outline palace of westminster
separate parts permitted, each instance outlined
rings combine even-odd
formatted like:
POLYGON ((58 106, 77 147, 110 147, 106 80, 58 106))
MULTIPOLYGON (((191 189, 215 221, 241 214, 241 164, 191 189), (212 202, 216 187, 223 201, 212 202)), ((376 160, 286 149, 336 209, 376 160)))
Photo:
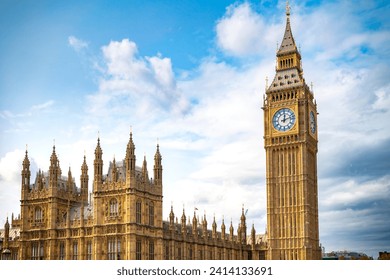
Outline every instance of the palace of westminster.
POLYGON ((21 178, 21 214, 16 218, 12 215, 10 223, 7 217, 4 229, 0 229, 0 259, 37 260, 113 260, 117 259, 140 260, 262 260, 301 260, 322 258, 319 240, 317 172, 317 111, 313 93, 304 80, 300 53, 293 38, 290 25, 290 7, 286 5, 286 24, 284 36, 276 55, 276 74, 271 84, 267 85, 263 104, 264 118, 264 145, 266 157, 267 230, 265 234, 257 235, 254 226, 248 229, 244 209, 235 231, 233 223, 217 225, 214 217, 209 227, 205 216, 200 218, 194 213, 192 220, 186 217, 186 213, 175 214, 172 207, 167 221, 163 221, 163 175, 162 158, 158 144, 154 157, 153 180, 149 176, 145 158, 141 168, 136 165, 135 146, 131 132, 128 142, 124 160, 110 162, 108 172, 103 174, 102 146, 98 137, 93 166, 92 193, 88 193, 89 175, 85 156, 81 166, 80 187, 76 186, 70 170, 67 177, 62 174, 54 146, 50 159, 49 172, 38 171, 34 183, 31 179, 30 164, 27 151, 22 165, 21 178))

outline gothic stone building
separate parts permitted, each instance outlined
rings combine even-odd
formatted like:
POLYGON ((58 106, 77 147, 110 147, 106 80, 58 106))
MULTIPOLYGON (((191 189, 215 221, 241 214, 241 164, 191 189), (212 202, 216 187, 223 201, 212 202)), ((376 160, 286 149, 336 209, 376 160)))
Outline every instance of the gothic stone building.
POLYGON ((131 134, 127 147, 125 159, 119 162, 110 162, 107 176, 103 174, 102 149, 98 138, 95 152, 92 195, 89 199, 88 188, 89 176, 85 156, 81 168, 80 189, 76 186, 70 170, 67 177, 62 176, 54 146, 50 161, 50 167, 47 173, 39 171, 32 185, 27 152, 22 167, 21 202, 21 216, 16 219, 12 218, 11 229, 7 219, 4 230, 0 231, 2 259, 138 259, 183 259, 190 260, 213 259, 321 259, 319 240, 318 219, 317 158, 318 135, 317 130, 317 108, 313 93, 305 83, 300 55, 291 32, 289 5, 286 9, 287 20, 284 36, 276 57, 276 74, 271 84, 266 86, 263 106, 264 114, 264 144, 266 155, 267 229, 266 235, 257 235, 253 225, 247 237, 248 228, 243 210, 235 233, 232 222, 227 230, 223 220, 219 229, 214 218, 210 230, 205 216, 199 219, 195 212, 191 221, 183 211, 179 219, 171 209, 168 221, 163 221, 163 178, 162 159, 158 145, 154 157, 153 180, 149 176, 145 158, 141 168, 136 166, 135 146, 131 134))
POLYGON ((216 259, 265 259, 266 244, 261 236, 257 236, 253 226, 250 238, 246 236, 247 229, 246 220, 243 210, 239 225, 236 233, 231 223, 228 231, 223 221, 219 231, 214 217, 210 230, 205 215, 200 221, 195 212, 191 222, 183 211, 179 221, 175 216, 172 207, 169 216, 169 221, 162 221, 163 197, 163 180, 162 158, 158 144, 154 157, 153 180, 149 176, 145 157, 141 168, 136 165, 135 147, 131 133, 127 146, 125 159, 120 162, 110 162, 107 175, 103 175, 102 149, 98 138, 95 153, 92 198, 89 200, 88 189, 89 176, 85 156, 81 166, 80 189, 76 186, 70 170, 67 177, 63 177, 54 146, 50 160, 50 167, 48 173, 38 171, 35 180, 31 185, 30 161, 26 150, 22 171, 21 216, 17 219, 12 218, 12 223, 18 225, 17 239, 10 244, 10 226, 7 219, 4 232, 5 240, 2 245, 3 259, 85 260, 124 259, 145 260, 178 259, 193 260, 216 259))

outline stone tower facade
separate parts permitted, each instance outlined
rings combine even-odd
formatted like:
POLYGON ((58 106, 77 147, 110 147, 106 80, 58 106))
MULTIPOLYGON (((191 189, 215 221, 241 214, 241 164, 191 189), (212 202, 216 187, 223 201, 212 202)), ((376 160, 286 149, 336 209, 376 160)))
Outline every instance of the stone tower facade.
POLYGON ((114 159, 109 165, 107 175, 102 174, 103 167, 102 152, 99 138, 95 151, 93 191, 93 222, 95 233, 93 237, 94 251, 93 259, 148 259, 150 254, 156 259, 161 259, 161 251, 156 249, 162 247, 162 213, 163 205, 161 156, 158 144, 154 159, 154 179, 149 177, 146 158, 143 159, 142 169, 136 166, 135 146, 131 132, 130 137, 127 145, 125 159, 118 162, 114 159), (149 248, 143 251, 139 248, 149 248))
POLYGON ((271 84, 266 86, 266 92, 263 105, 264 115, 264 143, 266 154, 267 224, 268 252, 267 259, 321 259, 321 252, 319 242, 317 169, 317 147, 318 143, 317 122, 317 108, 313 93, 304 80, 300 53, 297 48, 291 31, 290 20, 290 9, 287 3, 286 10, 286 26, 284 36, 276 55, 276 74, 271 84))

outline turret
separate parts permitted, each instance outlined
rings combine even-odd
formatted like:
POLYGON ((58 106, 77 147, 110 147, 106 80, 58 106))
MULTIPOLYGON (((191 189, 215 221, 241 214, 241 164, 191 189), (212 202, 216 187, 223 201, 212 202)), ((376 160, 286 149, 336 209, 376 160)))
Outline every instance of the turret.
POLYGON ((192 233, 194 237, 197 237, 198 232, 197 229, 197 222, 196 213, 194 210, 194 214, 192 222, 192 233))
POLYGON ((3 249, 9 249, 9 234, 10 226, 8 220, 8 216, 6 219, 6 222, 4 226, 4 240, 3 249))
POLYGON ((36 182, 36 186, 38 190, 40 190, 44 188, 44 175, 40 168, 39 171, 37 173, 36 182))
POLYGON ((231 220, 231 222, 229 232, 230 236, 228 237, 230 237, 230 241, 232 241, 233 243, 234 239, 234 230, 233 225, 231 220))
POLYGON ((144 156, 143 164, 142 169, 143 182, 146 184, 148 183, 149 179, 148 173, 147 166, 146 156, 144 156))
POLYGON ((256 242, 256 232, 254 226, 254 224, 252 224, 251 235, 251 241, 252 249, 254 249, 256 242))
POLYGON ((206 238, 207 238, 208 235, 207 230, 207 224, 208 226, 207 222, 206 215, 205 213, 202 221, 202 227, 203 237, 206 238))
POLYGON ((214 214, 214 217, 212 225, 212 236, 214 239, 217 238, 217 226, 215 216, 214 214))
POLYGON ((117 171, 116 163, 115 156, 112 163, 111 176, 112 182, 116 182, 118 180, 117 176, 117 174, 118 176, 117 171))
POLYGON ((93 190, 96 191, 98 190, 99 186, 102 182, 103 176, 103 165, 102 154, 103 154, 102 150, 100 146, 100 138, 98 138, 97 142, 97 146, 95 150, 94 170, 94 181, 93 190))
POLYGON ((67 190, 68 192, 72 192, 73 190, 73 180, 71 171, 71 167, 69 167, 68 175, 67 186, 67 190))
POLYGON ((174 230, 174 220, 175 216, 173 210, 173 206, 171 206, 171 210, 169 215, 170 227, 171 230, 174 230))
POLYGON ((81 168, 80 184, 81 192, 83 203, 87 202, 88 198, 88 183, 89 179, 88 172, 88 167, 86 161, 86 157, 84 154, 84 159, 81 168))
POLYGON ((11 258, 11 251, 9 248, 9 225, 8 218, 7 216, 6 222, 4 226, 5 230, 4 235, 3 247, 0 251, 0 259, 5 260, 10 260, 11 258))
POLYGON ((162 157, 160 153, 159 146, 159 144, 157 144, 157 147, 156 152, 154 158, 154 180, 156 185, 158 186, 162 186, 162 157))
POLYGON ((31 175, 30 168, 30 162, 28 156, 28 152, 26 148, 25 157, 23 161, 22 168, 21 176, 22 174, 22 195, 24 191, 26 193, 30 191, 30 179, 31 175))
POLYGON ((58 185, 58 179, 59 179, 61 175, 61 171, 58 158, 55 151, 55 147, 53 144, 53 149, 52 154, 50 158, 49 177, 49 189, 52 189, 50 190, 54 191, 57 189, 58 185))
POLYGON ((226 236, 226 227, 224 222, 224 218, 222 219, 221 232, 221 239, 224 240, 225 240, 226 236))
POLYGON ((183 236, 185 236, 187 232, 186 227, 186 217, 184 209, 183 208, 183 213, 181 219, 181 228, 183 236))
POLYGON ((237 230, 237 242, 241 243, 240 242, 242 241, 242 237, 241 233, 242 231, 241 224, 239 224, 237 230))
POLYGON ((132 136, 132 132, 130 132, 130 138, 127 145, 125 161, 126 167, 126 178, 129 179, 135 176, 136 160, 135 151, 135 147, 132 136))
POLYGON ((247 229, 246 222, 246 217, 244 211, 244 207, 242 207, 242 214, 240 220, 240 227, 241 243, 246 244, 246 237, 247 239, 246 233, 247 229))

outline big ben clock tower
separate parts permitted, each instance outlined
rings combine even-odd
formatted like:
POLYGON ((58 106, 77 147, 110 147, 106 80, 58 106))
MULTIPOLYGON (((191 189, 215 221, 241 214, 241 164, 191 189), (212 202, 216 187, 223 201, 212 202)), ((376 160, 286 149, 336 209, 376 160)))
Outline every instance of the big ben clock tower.
POLYGON ((309 259, 321 259, 321 252, 319 242, 317 169, 317 148, 318 144, 317 121, 317 110, 313 93, 305 82, 301 61, 301 56, 296 46, 290 27, 290 9, 287 2, 286 9, 286 26, 283 40, 277 52, 276 74, 271 84, 267 85, 263 108, 264 112, 264 136, 266 156, 267 221, 268 259, 304 260, 309 259))

